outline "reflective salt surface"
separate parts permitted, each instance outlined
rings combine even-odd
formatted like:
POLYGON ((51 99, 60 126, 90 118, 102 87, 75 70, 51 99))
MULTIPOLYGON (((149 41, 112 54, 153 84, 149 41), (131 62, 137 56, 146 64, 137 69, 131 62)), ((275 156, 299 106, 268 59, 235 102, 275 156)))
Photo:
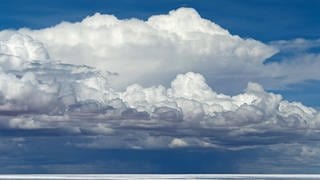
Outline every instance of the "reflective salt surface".
POLYGON ((45 175, 39 174, 35 175, 0 175, 0 179, 15 180, 25 180, 29 179, 42 180, 58 180, 62 179, 73 180, 80 180, 84 179, 89 180, 116 180, 133 179, 137 179, 141 180, 146 179, 150 179, 154 180, 161 179, 248 179, 253 180, 258 179, 260 180, 267 179, 320 179, 320 175, 312 175, 292 174, 288 175, 278 174, 224 174, 168 174, 127 174, 123 175, 119 174, 110 174, 106 175, 98 174, 100 175, 94 174, 65 174, 61 175, 47 174, 45 175))

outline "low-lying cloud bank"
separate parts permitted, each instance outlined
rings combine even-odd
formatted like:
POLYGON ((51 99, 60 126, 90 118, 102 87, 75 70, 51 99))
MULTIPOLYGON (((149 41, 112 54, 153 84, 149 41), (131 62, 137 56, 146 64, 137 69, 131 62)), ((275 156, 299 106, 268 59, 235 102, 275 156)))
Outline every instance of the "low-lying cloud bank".
POLYGON ((24 135, 28 136, 29 130, 38 135, 66 135, 83 136, 89 138, 89 142, 76 144, 81 147, 104 148, 168 148, 191 147, 214 147, 234 149, 282 143, 288 143, 288 136, 295 138, 289 141, 295 143, 303 143, 302 139, 314 138, 319 127, 320 116, 317 110, 305 106, 298 102, 289 102, 282 99, 281 95, 266 92, 261 85, 250 82, 243 93, 233 96, 218 93, 210 88, 201 74, 192 72, 177 75, 168 88, 160 85, 146 88, 136 84, 130 85, 123 91, 117 91, 108 82, 109 77, 114 77, 112 73, 99 70, 86 66, 59 63, 50 59, 47 51, 42 43, 22 34, 17 33, 12 35, 5 41, 1 41, 0 101, 1 121, 0 125, 3 130, 28 130, 24 135))
POLYGON ((182 8, 165 15, 153 16, 146 21, 134 19, 120 20, 113 16, 97 14, 77 23, 64 22, 54 27, 39 30, 21 29, 17 31, 6 30, 0 32, 0 119, 1 136, 69 136, 82 139, 70 145, 85 148, 126 148, 143 149, 166 148, 217 148, 233 150, 264 147, 287 156, 297 156, 297 161, 311 160, 319 154, 317 140, 320 123, 320 111, 297 102, 288 102, 280 95, 267 92, 260 84, 247 81, 257 81, 269 87, 276 87, 309 79, 320 79, 317 68, 320 61, 317 55, 304 54, 302 59, 294 59, 266 63, 265 61, 279 50, 285 52, 302 51, 318 44, 303 40, 273 42, 268 45, 252 39, 243 39, 230 33, 212 22, 201 18, 195 10, 182 8), (247 83, 247 87, 240 93, 232 96, 216 92, 210 86, 222 83, 225 88, 241 88, 239 84, 247 83), (302 74, 307 66, 309 73, 302 74), (291 151, 283 151, 284 148, 291 148, 291 151))

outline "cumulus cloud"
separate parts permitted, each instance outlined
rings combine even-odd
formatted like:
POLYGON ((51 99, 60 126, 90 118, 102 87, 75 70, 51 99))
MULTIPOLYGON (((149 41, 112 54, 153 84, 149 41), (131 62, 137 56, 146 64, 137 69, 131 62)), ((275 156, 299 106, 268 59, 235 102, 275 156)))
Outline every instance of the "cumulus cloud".
MULTIPOLYGON (((160 84, 168 85, 177 74, 190 71, 199 72, 208 79, 208 84, 215 87, 218 91, 233 94, 239 93, 244 88, 248 81, 258 82, 268 89, 278 89, 290 84, 298 83, 310 79, 320 80, 317 70, 319 66, 319 53, 304 53, 317 48, 319 41, 299 39, 286 41, 275 41, 266 44, 250 38, 245 39, 233 34, 211 21, 203 18, 193 8, 180 8, 163 15, 156 15, 149 17, 146 21, 133 18, 129 19, 119 19, 115 16, 97 13, 76 23, 64 22, 57 25, 43 29, 35 30, 24 28, 17 31, 5 30, 0 32, 0 39, 9 41, 8 37, 18 32, 34 38, 33 47, 26 45, 30 50, 28 55, 24 53, 26 58, 46 59, 50 53, 50 58, 68 64, 85 65, 112 72, 116 75, 110 83, 114 89, 123 89, 134 82, 148 86, 160 84), (282 59, 274 61, 270 60, 278 57, 282 59), (39 57, 33 57, 38 50, 39 57), (310 69, 307 74, 303 69, 310 69), (286 56, 290 53, 294 56, 286 56), (44 46, 47 52, 43 51, 44 46)), ((21 61, 2 57, 1 61, 11 62, 7 66, 20 67, 21 61)), ((13 44, 17 42, 16 38, 12 38, 13 44)), ((16 53, 23 53, 15 49, 16 53)))
POLYGON ((1 68, 3 68, 9 70, 21 69, 25 64, 25 63, 30 62, 36 60, 41 60, 43 61, 49 59, 48 53, 41 42, 35 40, 28 36, 17 33, 15 33, 8 36, 5 36, 1 38, 0 45, 0 58, 1 68))
MULTIPOLYGON (((81 138, 81 142, 71 143, 77 147, 94 148, 131 148, 135 149, 154 148, 220 148, 234 150, 246 148, 267 147, 281 153, 281 145, 293 146, 293 144, 304 145, 301 151, 297 150, 302 156, 312 156, 318 153, 309 144, 318 134, 320 114, 315 108, 305 106, 299 102, 289 102, 280 95, 268 92, 260 84, 246 81, 253 79, 268 85, 292 83, 308 79, 311 75, 302 75, 302 71, 296 66, 311 67, 312 72, 317 73, 318 62, 317 58, 265 63, 266 59, 278 51, 289 51, 302 46, 299 39, 294 47, 284 42, 273 42, 268 45, 252 39, 242 39, 208 20, 202 19, 195 10, 182 8, 165 15, 152 16, 146 21, 131 19, 122 20, 110 15, 96 14, 76 23, 64 22, 53 27, 38 30, 22 29, 18 31, 0 31, 0 128, 8 135, 14 136, 13 130, 23 136, 70 136, 81 138), (247 86, 242 92, 232 95, 220 93, 212 88, 221 76, 228 77, 221 79, 227 87, 237 81, 247 82, 247 86), (162 85, 158 85, 158 82, 169 82, 162 85), (212 78, 212 73, 220 76, 212 78), (282 79, 274 77, 288 76, 282 79)), ((311 47, 303 40, 303 48, 299 48, 302 52, 311 47)))
MULTIPOLYGON (((178 8, 180 9, 170 11, 169 14, 152 16, 145 21, 133 18, 131 19, 119 19, 112 15, 106 15, 97 13, 84 19, 80 22, 73 23, 67 22, 63 22, 55 26, 39 30, 21 29, 18 32, 26 34, 43 43, 52 58, 65 63, 81 65, 85 64, 103 70, 118 73, 116 80, 111 82, 114 87, 125 87, 130 84, 134 83, 138 83, 146 85, 155 85, 159 83, 167 83, 179 73, 184 73, 190 71, 196 71, 211 77, 210 79, 216 82, 220 79, 228 79, 235 74, 241 76, 251 76, 256 73, 261 71, 256 68, 261 68, 263 61, 277 52, 277 49, 273 47, 252 39, 244 39, 236 35, 232 35, 228 31, 211 21, 202 18, 194 9, 188 8, 178 8)), ((13 31, 0 31, 0 39, 9 35, 13 31)), ((236 82, 240 80, 228 80, 236 82)))
POLYGON ((317 71, 320 62, 317 53, 298 54, 294 53, 295 56, 284 57, 280 55, 295 52, 301 52, 316 48, 319 44, 317 39, 313 41, 301 39, 286 41, 276 41, 266 44, 253 39, 245 39, 233 34, 211 21, 203 18, 193 8, 180 8, 163 15, 154 15, 145 20, 133 19, 119 19, 113 15, 95 14, 75 23, 63 22, 57 25, 43 29, 35 30, 24 28, 17 31, 7 30, 0 31, 0 39, 7 45, 1 44, 2 54, 11 54, 10 57, 2 56, 0 60, 7 68, 19 68, 23 62, 17 56, 21 56, 25 59, 48 59, 50 53, 50 58, 63 63, 78 65, 87 65, 105 71, 113 72, 116 76, 109 82, 113 88, 123 89, 134 82, 148 86, 160 84, 168 85, 173 78, 178 74, 190 71, 199 72, 208 79, 208 84, 215 87, 218 91, 233 94, 239 93, 244 88, 248 81, 258 82, 268 89, 282 88, 289 84, 296 83, 311 79, 320 79, 320 75, 317 71), (282 59, 275 61, 268 61, 275 56, 282 59), (24 35, 25 41, 20 38, 17 32, 24 35), (307 74, 303 69, 310 69, 307 74))
POLYGON ((174 148, 181 147, 185 147, 189 145, 183 140, 178 138, 174 138, 169 145, 169 147, 174 148))
MULTIPOLYGON (((260 142, 256 136, 263 138, 263 134, 286 133, 307 138, 314 129, 318 128, 319 112, 298 102, 289 102, 282 99, 281 95, 266 92, 261 85, 250 82, 244 92, 238 95, 230 96, 216 92, 208 85, 204 76, 198 73, 190 72, 183 74, 178 74, 169 87, 159 85, 146 88, 138 84, 134 84, 127 87, 122 91, 116 90, 109 82, 114 74, 82 65, 64 64, 50 59, 47 55, 43 56, 41 54, 45 49, 39 51, 42 59, 34 58, 26 59, 34 49, 25 47, 24 53, 19 54, 13 51, 14 56, 23 60, 24 65, 17 68, 3 68, 0 74, 1 109, 2 115, 1 127, 5 129, 26 130, 33 131, 37 134, 68 135, 89 137, 88 142, 77 144, 75 146, 91 148, 171 148, 194 147, 216 147, 233 149, 272 142, 266 141, 260 142)), ((21 39, 15 46, 22 47, 19 43, 34 42, 30 37, 20 34, 13 34, 21 39)), ((283 135, 275 135, 273 142, 277 143, 284 141, 283 135)), ((3 40, 2 44, 10 43, 3 40)), ((12 54, 2 53, 6 56, 12 54)))

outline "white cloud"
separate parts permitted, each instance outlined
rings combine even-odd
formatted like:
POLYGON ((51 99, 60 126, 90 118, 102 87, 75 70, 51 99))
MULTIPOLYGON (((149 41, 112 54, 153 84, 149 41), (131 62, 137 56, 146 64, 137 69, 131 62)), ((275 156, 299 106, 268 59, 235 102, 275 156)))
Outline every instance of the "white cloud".
MULTIPOLYGON (((73 23, 67 22, 63 22, 55 26, 39 30, 23 29, 18 30, 21 34, 26 34, 43 43, 47 49, 52 59, 58 60, 65 63, 83 65, 83 64, 109 71, 118 73, 116 80, 111 82, 114 86, 123 87, 133 83, 138 83, 148 85, 154 85, 160 83, 166 83, 177 74, 192 71, 200 72, 207 76, 219 76, 219 78, 236 74, 243 76, 249 76, 254 73, 260 72, 255 67, 263 66, 263 61, 277 52, 275 48, 271 47, 253 39, 243 39, 239 36, 230 34, 229 32, 213 22, 202 18, 194 9, 188 8, 179 8, 179 9, 171 11, 166 15, 156 15, 152 16, 146 21, 135 19, 118 19, 114 16, 110 15, 105 15, 97 13, 84 19, 80 22, 73 23)), ((13 32, 1 31, 0 37, 6 36, 13 32)))
POLYGON ((11 70, 20 69, 24 66, 26 62, 30 62, 35 60, 39 60, 43 61, 49 59, 49 56, 46 50, 41 42, 35 40, 28 36, 17 33, 14 33, 7 36, 2 37, 0 43, 0 60, 1 68, 7 69, 11 70))
MULTIPOLYGON (((77 136, 94 136, 86 142, 77 144, 82 147, 101 148, 127 148, 210 147, 236 149, 288 142, 289 135, 297 143, 302 143, 299 138, 311 139, 316 136, 320 118, 319 112, 298 102, 288 102, 279 95, 267 92, 260 84, 249 82, 247 87, 243 92, 232 96, 216 92, 208 85, 218 79, 228 87, 237 81, 246 82, 252 78, 267 84, 264 78, 273 80, 270 84, 281 83, 291 83, 311 78, 310 74, 304 75, 300 67, 311 67, 310 72, 317 73, 318 62, 316 55, 302 61, 294 60, 297 64, 286 61, 279 63, 263 64, 264 60, 274 54, 279 48, 275 42, 270 46, 251 39, 243 39, 230 33, 212 22, 202 18, 192 9, 181 8, 166 15, 152 16, 146 21, 134 19, 120 20, 113 16, 97 14, 77 23, 64 22, 54 27, 38 30, 22 29, 18 31, 0 31, 0 94, 1 128, 20 130, 26 129, 33 130, 41 136, 41 130, 77 136), (167 81, 172 76, 176 76, 168 87, 156 84, 167 81), (272 79, 284 75, 289 78, 272 79), (119 77, 105 70, 118 73, 119 77), (139 84, 154 84, 147 87, 139 84), (214 78, 211 73, 218 75, 214 78), (118 88, 124 86, 123 90, 118 88)), ((304 155, 310 151, 305 148, 304 155)))
POLYGON ((170 142, 169 147, 174 148, 185 147, 189 145, 182 139, 176 138, 175 138, 170 142))
POLYGON ((279 49, 279 53, 270 59, 274 62, 268 64, 269 72, 271 72, 273 77, 278 77, 266 84, 271 87, 286 87, 286 85, 304 82, 306 80, 320 80, 320 74, 318 70, 320 66, 320 53, 319 55, 320 39, 310 40, 305 39, 297 38, 299 39, 273 41, 268 44, 278 49, 279 49))
POLYGON ((21 68, 23 62, 21 58, 29 61, 34 59, 41 60, 48 59, 50 53, 51 59, 68 64, 87 65, 103 70, 107 70, 116 74, 109 83, 116 89, 122 89, 133 83, 139 83, 147 86, 161 84, 167 85, 177 74, 190 71, 199 72, 208 79, 208 84, 212 85, 220 92, 231 94, 239 93, 249 81, 258 82, 268 89, 282 88, 289 84, 296 83, 311 79, 320 79, 318 71, 319 63, 319 54, 305 53, 309 49, 316 48, 320 45, 318 40, 309 40, 299 39, 288 41, 276 41, 265 44, 253 39, 245 39, 231 34, 225 29, 211 21, 203 18, 192 8, 180 8, 163 15, 153 15, 145 21, 137 19, 119 19, 112 15, 106 15, 97 13, 82 20, 74 23, 66 22, 47 28, 36 30, 23 28, 17 31, 8 30, 0 31, 1 48, 0 53, 5 54, 10 54, 10 56, 0 56, 0 62, 4 68, 10 69, 21 68), (293 53, 295 56, 283 60, 265 64, 264 62, 279 51, 286 54, 293 53), (303 69, 310 69, 306 73, 303 69), (299 54, 292 52, 301 52, 299 54))
MULTIPOLYGON (((292 133, 298 136, 301 132, 315 134, 313 130, 319 127, 319 112, 298 102, 288 102, 279 95, 266 92, 261 85, 251 82, 243 93, 233 96, 226 95, 217 93, 208 86, 204 77, 200 73, 189 72, 185 74, 179 74, 171 83, 169 88, 162 86, 153 86, 146 88, 137 84, 128 86, 125 91, 117 91, 108 84, 108 75, 90 68, 72 65, 44 62, 33 65, 29 64, 28 68, 14 72, 1 72, 0 77, 0 90, 2 94, 1 109, 3 113, 1 127, 11 129, 27 129, 31 130, 50 129, 70 135, 80 136, 85 135, 94 135, 99 137, 96 142, 82 144, 81 147, 104 148, 124 147, 131 148, 155 148, 188 146, 193 147, 213 147, 234 148, 245 147, 249 144, 262 143, 257 141, 256 137, 251 137, 250 133, 271 133, 275 132, 292 133), (227 145, 229 141, 236 141, 235 145, 227 145)), ((283 141, 282 136, 276 136, 277 141, 283 141)))
POLYGON ((269 43, 270 45, 275 47, 283 52, 298 53, 305 52, 310 49, 313 48, 318 48, 320 45, 320 39, 310 40, 305 39, 301 38, 296 38, 298 39, 288 40, 283 40, 273 41, 269 43))
POLYGON ((31 118, 23 118, 18 117, 10 119, 9 124, 8 124, 10 128, 27 129, 34 129, 41 128, 41 125, 39 124, 31 118))
POLYGON ((57 98, 55 94, 51 92, 56 90, 55 86, 49 86, 49 84, 43 84, 38 82, 35 78, 34 74, 30 72, 23 74, 22 78, 18 78, 13 74, 8 74, 0 71, 0 89, 1 101, 0 110, 3 111, 42 111, 43 109, 47 109, 55 105, 57 98))

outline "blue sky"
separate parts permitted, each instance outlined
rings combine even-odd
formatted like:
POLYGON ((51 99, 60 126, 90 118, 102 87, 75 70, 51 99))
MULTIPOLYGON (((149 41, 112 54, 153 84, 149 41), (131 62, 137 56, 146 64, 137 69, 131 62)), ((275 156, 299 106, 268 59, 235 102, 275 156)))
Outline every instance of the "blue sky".
POLYGON ((114 1, 94 0, 90 1, 84 0, 53 1, 45 0, 41 0, 35 3, 31 0, 17 0, 15 1, 3 0, 1 6, 1 16, 0 20, 1 24, 0 29, 25 27, 34 28, 41 28, 51 26, 64 21, 77 21, 82 19, 97 12, 113 14, 120 18, 129 18, 133 17, 145 19, 152 15, 165 13, 173 9, 180 7, 191 7, 196 9, 204 17, 212 20, 230 31, 243 37, 251 37, 265 42, 274 40, 299 38, 314 39, 319 37, 320 25, 315 22, 319 21, 319 14, 318 9, 319 5, 319 1, 315 0, 303 1, 299 0, 295 0, 288 2, 281 2, 274 0, 263 0, 259 1, 251 0, 247 1, 241 0, 218 1, 214 0, 186 1, 180 0, 174 1, 168 0, 147 2, 142 0, 138 0, 130 1, 126 0, 114 1))
POLYGON ((270 0, 202 0, 198 1, 180 0, 156 0, 152 1, 106 0, 2 0, 0 7, 0 61, 2 69, 0 73, 0 139, 0 173, 316 173, 319 168, 319 146, 318 139, 320 96, 319 54, 320 40, 320 1, 314 0, 305 1, 301 0, 284 1, 270 0), (180 23, 181 29, 166 25, 180 23), (203 23, 203 19, 208 19, 212 26, 203 23), (209 33, 223 33, 222 38, 209 33), (111 26, 103 24, 108 21, 117 25, 111 26), (103 14, 113 14, 117 20, 103 14), (89 24, 80 23, 85 17, 89 24), (281 99, 270 92, 282 95, 281 99), (170 10, 176 10, 171 15, 167 15, 170 10), (152 21, 147 19, 151 16, 156 16, 152 21), (263 85, 251 84, 247 82, 256 82, 263 85), (125 20, 133 18, 144 21, 125 20), (94 22, 101 26, 96 29, 94 22), (142 85, 128 86, 135 83, 142 85))

